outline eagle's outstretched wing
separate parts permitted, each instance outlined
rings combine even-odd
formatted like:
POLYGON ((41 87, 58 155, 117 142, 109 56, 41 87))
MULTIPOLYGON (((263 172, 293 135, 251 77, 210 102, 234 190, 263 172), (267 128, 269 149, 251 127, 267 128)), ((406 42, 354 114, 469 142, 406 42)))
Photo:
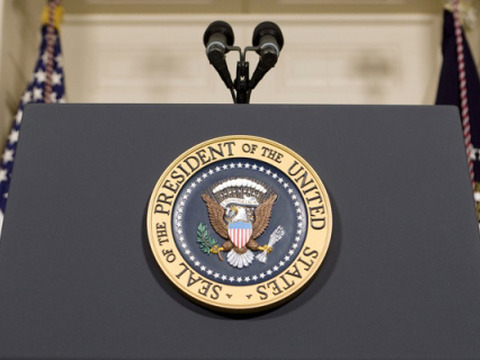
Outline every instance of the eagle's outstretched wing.
POLYGON ((204 193, 201 198, 205 201, 207 208, 211 225, 218 234, 220 236, 225 239, 229 239, 227 223, 224 221, 225 209, 213 199, 209 196, 204 193))
POLYGON ((255 213, 255 223, 254 221, 253 226, 252 239, 256 239, 261 236, 268 226, 271 216, 272 209, 275 202, 277 198, 277 194, 273 194, 268 198, 256 208, 255 213))

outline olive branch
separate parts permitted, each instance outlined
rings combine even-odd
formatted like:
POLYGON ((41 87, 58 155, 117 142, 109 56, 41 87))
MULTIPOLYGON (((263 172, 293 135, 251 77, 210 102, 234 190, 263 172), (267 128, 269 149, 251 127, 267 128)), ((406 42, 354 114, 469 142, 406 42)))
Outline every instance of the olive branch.
MULTIPOLYGON (((197 230, 197 237, 196 241, 199 245, 202 252, 208 255, 212 253, 211 249, 214 248, 218 248, 218 242, 211 236, 210 236, 206 225, 205 224, 200 222, 198 225, 197 230)), ((220 260, 224 260, 221 257, 220 253, 218 253, 220 260)))

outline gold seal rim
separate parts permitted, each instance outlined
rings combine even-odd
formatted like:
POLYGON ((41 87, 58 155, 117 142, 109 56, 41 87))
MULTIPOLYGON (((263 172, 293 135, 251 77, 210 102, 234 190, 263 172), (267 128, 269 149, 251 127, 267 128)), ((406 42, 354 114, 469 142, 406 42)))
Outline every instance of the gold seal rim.
MULTIPOLYGON (((268 138, 249 135, 229 135, 210 139, 194 145, 175 158, 159 177, 154 187, 149 200, 146 219, 147 231, 150 247, 158 265, 169 281, 184 295, 198 303, 212 309, 228 312, 257 312, 277 306, 284 303, 297 295, 307 287, 317 273, 327 254, 331 239, 333 227, 333 217, 330 200, 325 186, 316 172, 306 160, 296 152, 284 145, 268 138), (226 300, 211 299, 190 289, 181 283, 166 258, 156 237, 154 207, 162 186, 175 168, 187 157, 213 144, 222 144, 230 141, 238 141, 258 143, 270 146, 282 151, 305 168, 312 177, 321 194, 323 205, 325 209, 325 227, 321 232, 320 245, 312 249, 318 253, 306 275, 301 277, 299 282, 295 283, 290 291, 285 291, 260 302, 238 301, 234 303, 226 300)), ((188 264, 179 250, 177 242, 174 238, 171 229, 173 213, 164 217, 169 220, 166 224, 168 236, 171 241, 172 247, 170 248, 178 259, 185 261, 189 271, 195 279, 202 278, 213 286, 218 285, 231 291, 241 289, 242 294, 249 293, 245 289, 252 290, 271 282, 285 275, 289 268, 298 261, 308 245, 316 244, 314 237, 320 234, 310 231, 311 217, 308 213, 308 208, 306 198, 293 178, 273 161, 255 156, 250 156, 246 154, 236 155, 226 158, 222 158, 204 164, 191 173, 182 184, 181 189, 188 181, 205 167, 209 166, 213 163, 230 159, 245 158, 264 162, 276 168, 280 171, 294 183, 302 197, 307 215, 307 228, 303 244, 296 258, 284 269, 275 276, 265 281, 249 285, 232 285, 221 283, 208 279, 188 264)), ((171 208, 172 212, 181 191, 178 191, 172 201, 171 208)))

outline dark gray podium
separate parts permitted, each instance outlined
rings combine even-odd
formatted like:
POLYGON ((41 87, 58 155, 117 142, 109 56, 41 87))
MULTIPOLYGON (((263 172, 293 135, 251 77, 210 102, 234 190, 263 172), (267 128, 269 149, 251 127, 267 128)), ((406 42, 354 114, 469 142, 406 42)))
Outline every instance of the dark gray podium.
POLYGON ((447 107, 367 106, 171 105, 33 105, 26 109, 0 248, 0 359, 480 359, 480 244, 457 109, 447 107), (317 170, 329 192, 333 206, 334 226, 330 250, 318 275, 302 294, 278 309, 255 316, 229 316, 206 310, 189 301, 170 286, 151 255, 145 229, 145 211, 152 188, 167 165, 190 146, 214 137, 234 134, 258 135, 280 142, 300 154, 317 170))

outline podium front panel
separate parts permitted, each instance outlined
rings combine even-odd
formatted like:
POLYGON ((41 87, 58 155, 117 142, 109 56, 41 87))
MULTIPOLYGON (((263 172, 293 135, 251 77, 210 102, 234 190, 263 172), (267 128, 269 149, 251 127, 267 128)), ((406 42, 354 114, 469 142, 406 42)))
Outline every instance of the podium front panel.
POLYGON ((184 105, 30 105, 25 112, 0 247, 0 359, 69 359, 480 359, 480 245, 458 111, 450 107, 400 106, 184 105), (166 279, 152 256, 145 227, 147 203, 157 179, 175 158, 194 145, 215 137, 240 134, 265 137, 289 147, 309 162, 325 184, 333 207, 333 233, 328 254, 317 276, 301 294, 281 307, 255 315, 227 315, 203 308, 181 295, 166 279))

